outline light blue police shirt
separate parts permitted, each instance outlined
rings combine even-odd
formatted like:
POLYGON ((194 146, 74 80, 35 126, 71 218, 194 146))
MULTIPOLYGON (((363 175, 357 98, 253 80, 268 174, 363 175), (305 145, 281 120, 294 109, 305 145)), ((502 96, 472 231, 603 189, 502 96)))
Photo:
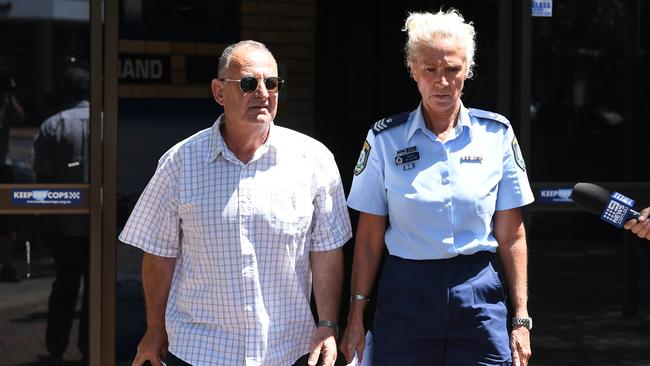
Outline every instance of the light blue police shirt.
POLYGON ((498 245, 492 231, 492 220, 495 210, 505 210, 526 205, 534 200, 517 140, 507 119, 495 113, 461 107, 454 136, 443 142, 432 132, 426 128, 420 105, 416 110, 380 120, 369 131, 356 167, 347 206, 359 211, 376 215, 389 216, 389 224, 384 237, 389 253, 402 258, 419 260, 451 258, 460 254, 467 255, 486 250, 494 253, 498 245))

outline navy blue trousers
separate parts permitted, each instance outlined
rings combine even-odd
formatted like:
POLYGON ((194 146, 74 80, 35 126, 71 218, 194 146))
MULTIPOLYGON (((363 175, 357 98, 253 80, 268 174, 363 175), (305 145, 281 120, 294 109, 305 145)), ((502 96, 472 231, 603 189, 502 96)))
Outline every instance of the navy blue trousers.
POLYGON ((488 252, 480 252, 472 255, 440 260, 408 260, 393 256, 387 257, 379 287, 373 334, 374 344, 374 366, 398 365, 402 366, 415 365, 448 366, 511 365, 511 357, 507 319, 506 294, 499 277, 496 255, 488 252))

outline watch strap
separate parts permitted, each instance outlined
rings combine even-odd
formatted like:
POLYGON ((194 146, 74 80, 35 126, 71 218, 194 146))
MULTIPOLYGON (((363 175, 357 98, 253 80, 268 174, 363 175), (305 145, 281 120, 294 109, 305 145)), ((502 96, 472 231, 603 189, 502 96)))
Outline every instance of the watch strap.
POLYGON ((317 323, 317 327, 325 326, 330 328, 334 330, 335 332, 335 336, 338 340, 339 334, 339 329, 338 325, 334 322, 329 320, 321 320, 317 323))
POLYGON ((528 329, 529 330, 531 330, 533 326, 533 319, 530 317, 513 317, 512 320, 512 325, 513 327, 518 326, 522 326, 528 329))

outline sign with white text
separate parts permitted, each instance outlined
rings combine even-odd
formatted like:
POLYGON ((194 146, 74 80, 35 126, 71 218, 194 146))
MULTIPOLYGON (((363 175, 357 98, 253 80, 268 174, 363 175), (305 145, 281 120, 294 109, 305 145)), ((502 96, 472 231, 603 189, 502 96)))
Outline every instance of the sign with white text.
POLYGON ((12 204, 17 206, 34 205, 55 205, 76 206, 78 207, 82 205, 82 189, 14 189, 12 192, 12 204))
POLYGON ((170 55, 132 54, 120 54, 118 74, 120 83, 153 84, 166 84, 170 83, 171 77, 170 55))
POLYGON ((0 221, 2 214, 84 214, 89 213, 90 203, 90 184, 0 184, 0 221))
POLYGON ((531 0, 532 12, 532 17, 552 17, 552 0, 531 0))
POLYGON ((571 198, 572 188, 549 188, 543 187, 539 189, 539 193, 537 198, 538 204, 567 204, 573 202, 571 198))

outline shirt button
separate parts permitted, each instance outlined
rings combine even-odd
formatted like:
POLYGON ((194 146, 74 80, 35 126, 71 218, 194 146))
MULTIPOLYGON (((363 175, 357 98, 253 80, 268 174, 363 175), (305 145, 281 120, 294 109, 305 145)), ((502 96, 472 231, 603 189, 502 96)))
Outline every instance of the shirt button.
POLYGON ((247 305, 246 307, 245 305, 245 310, 248 311, 252 311, 253 309, 251 305, 247 305))
POLYGON ((449 208, 453 205, 452 204, 451 202, 447 202, 446 204, 445 202, 445 207, 448 208, 449 208))
POLYGON ((442 178, 442 184, 448 184, 449 182, 450 181, 446 178, 442 178))

